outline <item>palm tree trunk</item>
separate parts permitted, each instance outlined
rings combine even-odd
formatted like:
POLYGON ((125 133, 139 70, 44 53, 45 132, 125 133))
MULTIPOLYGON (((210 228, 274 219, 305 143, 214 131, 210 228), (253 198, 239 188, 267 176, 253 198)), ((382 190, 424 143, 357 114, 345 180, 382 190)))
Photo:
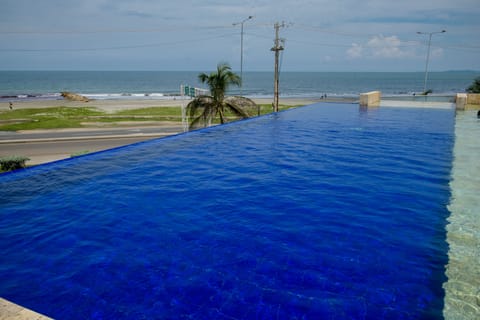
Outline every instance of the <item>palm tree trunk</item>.
POLYGON ((221 124, 224 124, 225 122, 224 113, 223 115, 223 110, 219 110, 218 114, 219 112, 219 115, 221 124))

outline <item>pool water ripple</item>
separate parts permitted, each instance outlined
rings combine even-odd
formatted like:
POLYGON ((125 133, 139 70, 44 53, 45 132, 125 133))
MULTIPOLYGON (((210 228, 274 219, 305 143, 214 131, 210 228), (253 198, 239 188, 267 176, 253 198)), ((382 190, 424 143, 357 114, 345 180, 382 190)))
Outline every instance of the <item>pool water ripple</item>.
POLYGON ((318 105, 152 141, 0 176, 0 213, 0 245, 6 258, 0 265, 0 295, 52 317, 74 319, 188 318, 203 319, 320 319, 324 318, 383 319, 419 319, 441 316, 443 305, 444 266, 446 262, 445 224, 450 193, 448 186, 452 158, 454 114, 451 110, 390 109, 386 108, 366 111, 353 105, 318 105))

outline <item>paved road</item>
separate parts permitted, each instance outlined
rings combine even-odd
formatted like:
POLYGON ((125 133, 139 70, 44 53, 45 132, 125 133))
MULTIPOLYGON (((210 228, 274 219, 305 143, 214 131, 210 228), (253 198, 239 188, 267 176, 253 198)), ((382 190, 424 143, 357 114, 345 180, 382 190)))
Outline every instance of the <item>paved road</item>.
POLYGON ((89 138, 112 136, 146 135, 149 136, 161 136, 178 133, 183 131, 181 125, 171 125, 173 126, 153 127, 119 128, 93 129, 84 130, 80 129, 60 130, 45 130, 33 131, 33 133, 25 132, 18 132, 0 131, 0 144, 13 141, 29 141, 33 140, 37 141, 42 140, 71 140, 88 137, 89 138))
POLYGON ((43 130, 36 133, 30 133, 0 132, 0 157, 15 155, 25 156, 30 158, 26 165, 34 165, 53 161, 68 158, 73 154, 86 151, 91 152, 100 151, 151 139, 162 137, 182 132, 181 126, 172 126, 163 128, 153 127, 129 128, 114 128, 94 130, 67 130, 53 131, 43 130))
POLYGON ((19 155, 28 157, 31 160, 26 163, 29 165, 33 165, 68 158, 73 154, 86 151, 91 152, 104 150, 155 138, 153 137, 126 137, 124 138, 102 139, 88 139, 65 141, 35 142, 14 143, 0 144, 0 157, 4 156, 19 155))
POLYGON ((0 144, 0 156, 19 154, 17 155, 35 156, 52 154, 70 154, 82 151, 98 151, 116 147, 150 139, 154 137, 127 137, 125 138, 103 139, 86 139, 70 141, 31 142, 19 143, 0 144))

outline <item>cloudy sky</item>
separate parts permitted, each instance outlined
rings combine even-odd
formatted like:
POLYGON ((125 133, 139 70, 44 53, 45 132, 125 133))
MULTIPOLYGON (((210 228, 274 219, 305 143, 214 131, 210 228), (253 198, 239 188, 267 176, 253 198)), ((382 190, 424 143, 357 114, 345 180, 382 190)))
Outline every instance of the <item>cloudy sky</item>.
POLYGON ((271 49, 275 35, 274 26, 275 22, 285 22, 285 27, 280 29, 280 35, 285 41, 280 67, 285 71, 424 71, 429 34, 416 34, 446 30, 446 33, 433 34, 431 44, 429 70, 480 70, 480 0, 244 0, 240 1, 218 0, 0 0, 0 70, 211 70, 220 61, 229 62, 235 71, 240 69, 240 24, 234 25, 250 16, 255 18, 244 23, 243 71, 269 71, 273 69, 274 55, 271 49))

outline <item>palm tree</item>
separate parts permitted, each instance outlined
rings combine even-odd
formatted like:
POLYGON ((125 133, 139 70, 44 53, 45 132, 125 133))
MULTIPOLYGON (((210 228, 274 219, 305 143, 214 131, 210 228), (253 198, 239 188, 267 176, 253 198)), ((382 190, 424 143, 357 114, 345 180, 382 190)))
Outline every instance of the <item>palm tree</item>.
POLYGON ((187 105, 187 114, 191 120, 190 124, 190 128, 200 127, 202 123, 204 127, 210 126, 213 119, 219 117, 221 125, 226 122, 226 112, 229 112, 238 118, 245 118, 249 117, 249 108, 256 106, 254 102, 249 99, 242 97, 225 97, 225 93, 231 85, 235 85, 239 86, 241 83, 241 79, 238 75, 231 71, 231 67, 226 63, 221 63, 217 65, 217 71, 209 74, 201 73, 198 77, 201 83, 207 83, 210 90, 210 95, 202 95, 197 97, 187 105))

